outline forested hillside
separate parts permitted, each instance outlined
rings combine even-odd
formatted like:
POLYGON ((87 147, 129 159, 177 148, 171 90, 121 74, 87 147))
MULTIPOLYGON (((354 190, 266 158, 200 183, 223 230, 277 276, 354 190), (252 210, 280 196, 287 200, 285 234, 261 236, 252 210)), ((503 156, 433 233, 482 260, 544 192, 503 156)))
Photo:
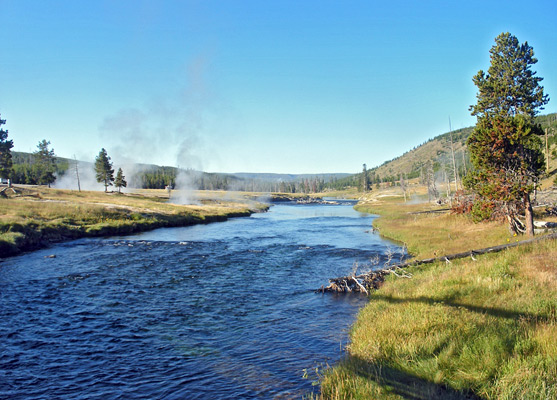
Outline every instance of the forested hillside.
MULTIPOLYGON (((41 172, 41 167, 36 162, 34 155, 31 153, 12 151, 13 170, 11 178, 14 184, 38 184, 38 179, 41 172)), ((63 176, 68 170, 74 161, 63 157, 55 157, 55 169, 54 173, 59 177, 63 176)))
MULTIPOLYGON (((334 183, 337 179, 354 175, 346 174, 283 174, 261 173, 239 173, 235 174, 211 173, 193 170, 186 170, 168 166, 161 166, 149 164, 129 164, 121 166, 125 175, 130 188, 157 189, 184 187, 193 188, 201 190, 226 190, 268 192, 303 193, 313 193, 325 190, 329 184, 334 183)), ((55 156, 54 185, 64 179, 64 188, 71 182, 71 187, 77 188, 77 174, 81 176, 82 182, 92 175, 94 168, 93 163, 55 156)), ((13 152, 13 164, 12 183, 38 185, 41 171, 41 166, 37 164, 34 154, 22 152, 13 152)))

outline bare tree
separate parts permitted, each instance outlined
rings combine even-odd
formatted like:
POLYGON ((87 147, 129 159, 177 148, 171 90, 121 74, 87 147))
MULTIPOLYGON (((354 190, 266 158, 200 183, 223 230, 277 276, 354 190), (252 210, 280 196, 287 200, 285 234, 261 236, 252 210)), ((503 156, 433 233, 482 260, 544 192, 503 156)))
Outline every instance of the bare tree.
POLYGON ((78 162, 75 155, 74 156, 74 164, 77 181, 78 187, 78 191, 81 192, 80 181, 78 165, 78 162))
POLYGON ((402 190, 404 197, 404 201, 407 202, 407 186, 404 177, 404 176, 401 172, 400 177, 400 186, 402 190))

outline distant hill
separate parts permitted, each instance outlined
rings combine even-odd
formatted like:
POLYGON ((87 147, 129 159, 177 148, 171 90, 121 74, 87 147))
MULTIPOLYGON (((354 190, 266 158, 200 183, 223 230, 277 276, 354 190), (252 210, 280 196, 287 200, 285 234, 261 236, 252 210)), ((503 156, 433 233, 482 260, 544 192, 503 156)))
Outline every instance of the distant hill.
MULTIPOLYGON (((369 169, 369 173, 372 179, 379 180, 386 182, 398 180, 401 174, 405 174, 407 178, 414 178, 419 177, 422 167, 430 160, 434 163, 434 167, 437 172, 445 166, 449 166, 452 162, 450 139, 451 131, 441 135, 437 136, 391 160, 387 161, 380 165, 369 169)), ((473 126, 452 131, 453 146, 455 154, 455 160, 460 176, 470 167, 469 157, 467 150, 466 141, 474 129, 473 126)), ((557 140, 557 113, 553 113, 536 117, 537 121, 544 127, 551 127, 550 142, 554 144, 557 140)), ((357 174, 360 178, 354 179, 360 182, 361 174, 357 174)))
POLYGON ((322 180, 326 183, 330 182, 336 179, 341 179, 353 175, 348 173, 329 173, 307 174, 290 174, 268 173, 254 173, 241 172, 229 174, 235 177, 242 179, 253 180, 259 180, 271 182, 293 182, 305 179, 314 179, 316 178, 322 180))

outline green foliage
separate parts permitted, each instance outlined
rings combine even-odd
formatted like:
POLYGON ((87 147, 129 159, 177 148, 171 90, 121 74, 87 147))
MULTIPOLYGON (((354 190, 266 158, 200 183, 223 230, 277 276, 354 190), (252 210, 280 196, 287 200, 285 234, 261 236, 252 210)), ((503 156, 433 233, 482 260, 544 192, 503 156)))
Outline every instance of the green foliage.
POLYGON ((2 120, 0 115, 0 178, 10 178, 12 170, 12 158, 11 149, 13 146, 13 140, 8 140, 8 130, 4 130, 1 126, 5 124, 7 120, 2 120))
POLYGON ((487 74, 480 70, 473 80, 478 88, 477 104, 470 107, 471 113, 477 117, 476 127, 468 139, 470 158, 474 169, 465 181, 468 188, 477 194, 478 206, 473 207, 476 218, 491 217, 495 214, 504 215, 514 220, 519 212, 529 207, 529 195, 544 171, 544 160, 541 141, 538 136, 544 132, 534 119, 535 114, 548 102, 548 96, 543 94, 543 87, 538 84, 543 78, 536 77, 530 67, 538 61, 533 57, 533 49, 526 43, 520 45, 515 37, 508 33, 503 33, 495 39, 496 44, 491 48, 491 64, 487 74))
POLYGON ((174 187, 177 172, 177 168, 171 167, 158 167, 152 166, 134 175, 130 182, 130 186, 148 189, 163 189, 168 186, 170 187, 174 187))
POLYGON ((56 178, 54 174, 56 170, 56 157, 53 149, 47 149, 51 142, 44 139, 37 145, 38 150, 33 153, 34 159, 34 165, 35 179, 36 183, 41 185, 45 184, 49 185, 54 182, 56 178))
POLYGON ((477 200, 472 204, 472 207, 470 213, 472 217, 473 221, 478 222, 495 219, 500 215, 496 211, 497 207, 495 202, 487 200, 484 198, 481 199, 477 200))
MULTIPOLYGON (((36 163, 34 154, 30 153, 16 152, 12 152, 13 165, 12 178, 13 183, 18 184, 28 184, 35 185, 40 184, 38 178, 40 174, 39 167, 36 163)), ((54 173, 56 177, 63 176, 67 171, 69 167, 69 160, 61 157, 55 157, 54 173)))
POLYGON ((544 163, 541 139, 535 135, 540 134, 540 126, 530 122, 522 114, 513 118, 497 116, 489 119, 480 119, 473 134, 468 141, 471 159, 475 169, 472 173, 474 175, 473 186, 468 186, 476 191, 480 196, 506 202, 511 202, 515 199, 521 201, 524 194, 532 192, 535 179, 541 175, 543 171, 544 163))
POLYGON ((477 95, 477 104, 470 107, 472 114, 480 119, 501 116, 513 117, 517 115, 535 116, 549 100, 549 96, 543 93, 543 87, 538 84, 544 79, 535 76, 536 72, 531 71, 531 66, 537 63, 533 49, 527 42, 521 45, 516 37, 507 32, 499 35, 495 40, 496 44, 491 48, 490 53, 491 64, 487 74, 480 70, 473 80, 479 91, 477 95))
POLYGON ((126 183, 125 177, 121 168, 119 168, 115 179, 114 185, 118 188, 118 192, 120 193, 120 189, 127 186, 127 181, 126 183))
POLYGON ((107 154, 106 149, 102 148, 95 160, 95 164, 94 167, 96 175, 96 179, 98 183, 103 183, 105 187, 105 192, 107 192, 108 186, 112 186, 114 179, 114 170, 110 161, 110 158, 107 154))

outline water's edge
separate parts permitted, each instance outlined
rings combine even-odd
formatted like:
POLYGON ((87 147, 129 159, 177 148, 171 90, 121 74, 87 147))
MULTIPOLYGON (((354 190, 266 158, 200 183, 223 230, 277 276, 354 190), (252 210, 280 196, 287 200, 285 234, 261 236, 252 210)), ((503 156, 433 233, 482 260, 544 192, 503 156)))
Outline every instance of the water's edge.
POLYGON ((320 295, 311 291, 329 277, 347 273, 356 262, 362 267, 374 255, 384 259, 388 244, 371 231, 372 216, 358 212, 346 203, 342 206, 322 205, 277 205, 268 213, 230 220, 226 223, 153 230, 139 234, 98 239, 86 238, 4 260, 0 272, 0 331, 5 333, 4 349, 0 355, 0 397, 23 398, 47 396, 77 398, 175 398, 204 399, 298 397, 319 390, 313 383, 318 377, 303 378, 304 372, 336 364, 343 357, 350 327, 367 300, 366 296, 320 295))
POLYGON ((268 211, 270 206, 261 210, 253 210, 237 211, 221 215, 208 215, 201 218, 194 216, 186 216, 176 215, 154 221, 141 221, 127 220, 125 225, 108 225, 104 226, 100 229, 93 230, 82 227, 70 227, 62 225, 56 226, 50 226, 46 229, 39 230, 35 229, 27 229, 22 232, 24 236, 18 239, 16 245, 10 245, 0 241, 0 262, 6 258, 41 249, 46 248, 54 244, 61 243, 83 238, 106 237, 110 237, 118 235, 131 235, 161 228, 184 227, 201 224, 208 224, 216 222, 224 222, 231 218, 248 217, 255 213, 268 211))

